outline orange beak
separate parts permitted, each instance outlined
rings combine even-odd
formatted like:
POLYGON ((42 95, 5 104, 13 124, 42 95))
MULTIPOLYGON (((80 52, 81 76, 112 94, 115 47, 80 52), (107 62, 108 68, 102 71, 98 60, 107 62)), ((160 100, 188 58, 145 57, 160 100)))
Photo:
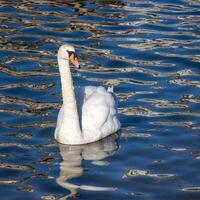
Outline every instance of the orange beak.
POLYGON ((79 65, 79 63, 77 58, 74 54, 71 54, 70 58, 69 56, 69 59, 73 65, 77 68, 81 67, 79 65))

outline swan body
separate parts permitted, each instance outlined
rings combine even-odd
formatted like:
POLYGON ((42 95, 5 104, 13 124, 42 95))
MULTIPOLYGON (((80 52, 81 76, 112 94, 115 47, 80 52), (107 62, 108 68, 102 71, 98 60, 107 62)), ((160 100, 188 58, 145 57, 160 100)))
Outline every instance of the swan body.
POLYGON ((76 67, 80 67, 79 66, 75 52, 74 47, 68 44, 62 45, 59 49, 57 57, 58 57, 58 62, 61 80, 63 103, 58 115, 57 121, 57 125, 55 131, 55 139, 59 142, 65 144, 84 144, 94 142, 99 140, 119 130, 121 126, 120 122, 117 118, 117 103, 116 98, 112 92, 112 89, 108 89, 108 92, 103 86, 97 87, 92 86, 80 87, 74 89, 70 70, 69 61, 71 61, 76 67))

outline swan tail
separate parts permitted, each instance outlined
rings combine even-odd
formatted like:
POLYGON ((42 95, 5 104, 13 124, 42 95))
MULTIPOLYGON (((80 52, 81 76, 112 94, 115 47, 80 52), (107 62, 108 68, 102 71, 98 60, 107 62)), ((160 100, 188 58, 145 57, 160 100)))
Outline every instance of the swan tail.
POLYGON ((108 92, 113 93, 114 91, 114 87, 113 86, 109 86, 107 89, 108 92))

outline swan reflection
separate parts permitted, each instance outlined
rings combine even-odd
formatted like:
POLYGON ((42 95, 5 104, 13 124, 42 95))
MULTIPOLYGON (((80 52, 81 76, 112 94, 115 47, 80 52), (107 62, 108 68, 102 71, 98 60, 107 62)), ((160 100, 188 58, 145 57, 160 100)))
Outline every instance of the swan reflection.
POLYGON ((113 190, 116 188, 110 187, 100 187, 89 185, 76 185, 68 182, 70 179, 80 177, 84 172, 84 170, 82 166, 82 160, 88 160, 92 161, 93 164, 102 164, 105 162, 102 160, 109 156, 114 154, 118 148, 117 140, 118 136, 118 134, 114 134, 101 140, 97 142, 84 145, 74 145, 76 146, 59 144, 58 143, 60 152, 63 160, 60 164, 60 173, 56 181, 59 185, 70 191, 70 194, 60 199, 66 199, 70 197, 75 196, 77 193, 77 189, 89 190, 94 191, 100 191, 113 190))

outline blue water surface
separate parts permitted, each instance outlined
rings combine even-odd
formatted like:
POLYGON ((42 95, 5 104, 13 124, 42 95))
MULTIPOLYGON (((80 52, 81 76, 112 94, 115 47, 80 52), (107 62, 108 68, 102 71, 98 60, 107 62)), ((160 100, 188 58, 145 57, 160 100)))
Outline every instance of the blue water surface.
POLYGON ((175 0, 171 1, 151 0, 116 0, 48 1, 34 1, 21 0, 17 1, 1 1, 0 6, 0 137, 0 200, 13 200, 24 199, 39 200, 69 199, 122 200, 128 199, 141 200, 196 200, 200 199, 200 60, 200 0, 175 0), (73 43, 78 53, 81 70, 73 70, 74 85, 78 86, 93 85, 113 86, 119 101, 119 117, 122 124, 122 131, 94 144, 78 146, 59 145, 54 139, 54 132, 57 114, 62 103, 60 81, 56 57, 59 46, 67 42, 73 43))

